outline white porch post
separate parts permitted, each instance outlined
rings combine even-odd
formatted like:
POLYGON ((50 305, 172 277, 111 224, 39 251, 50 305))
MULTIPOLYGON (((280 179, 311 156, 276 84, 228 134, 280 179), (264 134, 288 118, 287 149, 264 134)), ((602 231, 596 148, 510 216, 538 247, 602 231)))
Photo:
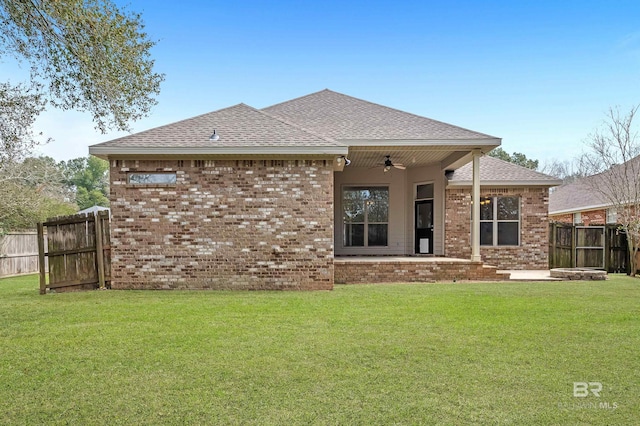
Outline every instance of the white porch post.
POLYGON ((479 162, 481 154, 480 150, 473 150, 473 170, 472 193, 472 220, 471 245, 472 250, 471 261, 477 262, 481 262, 480 249, 480 169, 479 162))

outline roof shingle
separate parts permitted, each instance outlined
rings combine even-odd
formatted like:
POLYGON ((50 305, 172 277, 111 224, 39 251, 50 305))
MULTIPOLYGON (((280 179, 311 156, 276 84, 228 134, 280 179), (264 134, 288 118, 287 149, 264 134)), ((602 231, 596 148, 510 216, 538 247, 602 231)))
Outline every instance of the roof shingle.
POLYGON ((299 126, 265 112, 256 109, 244 104, 239 104, 234 106, 155 128, 106 142, 93 146, 104 147, 136 147, 171 148, 260 147, 315 146, 338 147, 344 145, 324 136, 318 135, 303 129, 299 126), (209 139, 215 129, 219 138, 216 142, 209 139))
POLYGON ((317 134, 325 135, 337 140, 478 140, 498 138, 377 104, 325 89, 305 96, 264 108, 263 110, 273 115, 301 125, 317 134))
MULTIPOLYGON (((525 167, 520 166, 500 159, 489 156, 482 156, 480 159, 480 181, 482 185, 495 184, 521 184, 525 182, 531 185, 555 186, 560 184, 561 180, 525 167)), ((448 183, 462 185, 471 183, 473 178, 473 167, 471 162, 452 172, 447 172, 448 183)))

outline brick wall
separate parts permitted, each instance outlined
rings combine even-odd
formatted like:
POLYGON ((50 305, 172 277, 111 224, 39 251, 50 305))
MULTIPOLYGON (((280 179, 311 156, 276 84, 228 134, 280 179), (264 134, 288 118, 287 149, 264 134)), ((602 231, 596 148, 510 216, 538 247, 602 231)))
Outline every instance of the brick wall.
POLYGON ((549 216, 549 220, 553 222, 558 222, 562 223, 573 224, 573 214, 569 213, 567 214, 551 215, 549 216))
POLYGON ((163 161, 111 160, 112 258, 112 289, 302 289, 332 289, 334 280, 333 259, 333 170, 331 161, 317 160, 238 160, 181 160, 163 161), (173 185, 127 185, 127 172, 151 172, 155 171, 176 172, 178 181, 173 185))
MULTIPOLYGON (((580 224, 585 226, 598 225, 606 225, 607 213, 606 209, 597 209, 599 210, 583 211, 581 213, 581 220, 580 224)), ((573 224, 573 214, 565 214, 563 215, 556 215, 550 216, 550 220, 563 223, 573 224)))
MULTIPOLYGON (((529 187, 531 188, 483 188, 480 195, 484 197, 503 196, 521 196, 520 246, 506 246, 496 247, 480 246, 481 259, 488 264, 496 266, 500 269, 548 269, 548 188, 529 187)), ((457 189, 446 189, 445 216, 445 256, 467 258, 471 257, 471 243, 470 239, 471 219, 471 188, 457 189)))
POLYGON ((395 260, 381 259, 375 262, 367 259, 357 260, 346 258, 336 258, 335 263, 335 282, 341 284, 368 283, 426 282, 449 281, 453 282, 462 281, 499 281, 508 279, 510 275, 497 272, 497 268, 485 265, 479 262, 439 259, 427 261, 415 259, 395 260))

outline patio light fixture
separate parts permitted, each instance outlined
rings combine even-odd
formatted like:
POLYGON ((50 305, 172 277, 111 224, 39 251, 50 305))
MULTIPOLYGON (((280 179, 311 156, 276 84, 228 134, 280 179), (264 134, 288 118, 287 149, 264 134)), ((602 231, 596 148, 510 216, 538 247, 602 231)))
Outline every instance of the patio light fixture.
POLYGON ((211 141, 215 141, 219 140, 219 136, 220 135, 216 134, 216 130, 214 129, 213 133, 210 137, 209 140, 211 141))
POLYGON ((341 156, 337 157, 336 161, 339 167, 341 165, 344 160, 344 162, 345 166, 349 166, 351 164, 351 160, 350 160, 345 156, 341 156))

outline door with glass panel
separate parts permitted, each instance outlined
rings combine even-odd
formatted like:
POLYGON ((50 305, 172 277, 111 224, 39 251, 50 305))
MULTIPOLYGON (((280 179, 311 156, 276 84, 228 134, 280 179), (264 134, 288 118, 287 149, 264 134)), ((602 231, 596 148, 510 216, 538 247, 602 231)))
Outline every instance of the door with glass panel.
POLYGON ((433 200, 421 200, 415 202, 415 254, 433 254, 433 200))

